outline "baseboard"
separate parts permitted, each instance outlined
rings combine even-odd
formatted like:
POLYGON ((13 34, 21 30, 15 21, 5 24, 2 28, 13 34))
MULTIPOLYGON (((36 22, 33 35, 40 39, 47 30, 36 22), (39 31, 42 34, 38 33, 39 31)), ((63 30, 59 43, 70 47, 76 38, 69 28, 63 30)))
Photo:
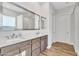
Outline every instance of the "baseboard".
POLYGON ((74 44, 70 42, 59 41, 55 41, 52 43, 59 42, 60 42, 72 45, 74 44))
POLYGON ((77 53, 77 56, 79 56, 79 50, 77 53))
POLYGON ((78 51, 74 45, 74 47, 75 51, 77 55, 78 57, 79 55, 79 49, 78 51))
POLYGON ((51 47, 51 45, 47 46, 47 49, 50 49, 51 47))
POLYGON ((75 51, 77 54, 78 57, 79 55, 79 50, 75 50, 75 51))

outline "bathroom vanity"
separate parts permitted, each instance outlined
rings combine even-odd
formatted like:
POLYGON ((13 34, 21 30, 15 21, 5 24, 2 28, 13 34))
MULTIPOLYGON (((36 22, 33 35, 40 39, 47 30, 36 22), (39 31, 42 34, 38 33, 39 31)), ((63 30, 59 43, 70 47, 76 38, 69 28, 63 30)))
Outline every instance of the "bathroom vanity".
POLYGON ((38 37, 33 39, 27 40, 20 42, 15 43, 7 46, 8 45, 1 47, 0 48, 0 55, 3 56, 39 56, 40 55, 40 51, 41 52, 47 48, 47 42, 48 36, 46 35, 44 36, 38 37))
POLYGON ((1 38, 0 43, 0 55, 3 56, 38 56, 40 53, 41 52, 47 48, 47 42, 48 44, 47 40, 48 38, 46 24, 47 24, 46 22, 46 18, 25 8, 26 7, 23 7, 15 3, 10 2, 10 3, 8 2, 4 2, 6 3, 1 3, 0 7, 2 12, 0 12, 0 17, 1 15, 0 20, 1 18, 0 25, 0 31, 3 32, 1 31, 5 32, 9 32, 13 33, 11 32, 16 31, 15 33, 8 35, 2 36, 6 39, 4 41, 1 37, 0 40, 1 38), (18 30, 20 33, 20 30, 23 31, 27 32, 27 34, 24 35, 26 36, 20 34, 22 34, 21 32, 19 35, 15 34, 18 30), (46 30, 46 34, 44 31, 41 30, 46 30), (35 32, 32 31, 35 30, 35 32), (31 34, 29 34, 30 31, 31 34), (30 30, 29 32, 27 31, 30 30), (25 37, 27 38, 22 38, 25 37), (40 32, 41 31, 43 32, 40 32))

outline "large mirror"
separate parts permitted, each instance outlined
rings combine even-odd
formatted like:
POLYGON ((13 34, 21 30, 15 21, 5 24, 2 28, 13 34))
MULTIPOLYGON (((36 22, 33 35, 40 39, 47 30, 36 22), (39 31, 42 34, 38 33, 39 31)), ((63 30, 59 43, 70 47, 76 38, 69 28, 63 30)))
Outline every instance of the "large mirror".
POLYGON ((14 3, 6 2, 2 2, 4 3, 0 3, 0 30, 36 30, 40 29, 40 16, 28 10, 21 6, 14 3))

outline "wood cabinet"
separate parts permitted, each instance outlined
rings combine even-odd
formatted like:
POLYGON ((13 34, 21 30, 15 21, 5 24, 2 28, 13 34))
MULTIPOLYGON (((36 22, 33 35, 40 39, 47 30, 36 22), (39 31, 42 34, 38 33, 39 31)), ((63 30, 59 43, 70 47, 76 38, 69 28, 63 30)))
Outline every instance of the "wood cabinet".
POLYGON ((47 42, 48 37, 47 34, 46 36, 42 36, 41 39, 41 52, 45 50, 46 49, 48 44, 47 45, 48 41, 47 42))
POLYGON ((22 42, 20 42, 16 44, 11 45, 4 47, 0 48, 0 55, 3 56, 32 56, 30 55, 35 56, 37 56, 41 54, 39 53, 47 48, 47 35, 45 36, 39 37, 34 39, 22 42))
POLYGON ((40 48, 40 37, 38 38, 36 38, 32 40, 32 51, 35 49, 40 48))
POLYGON ((17 50, 10 51, 5 53, 6 54, 0 54, 3 56, 19 56, 19 49, 15 49, 17 50))
POLYGON ((20 43, 20 52, 22 56, 31 56, 31 41, 26 41, 28 42, 20 43))
POLYGON ((13 45, 12 45, 1 48, 1 55, 4 56, 12 56, 19 55, 19 45, 17 44, 13 45))
POLYGON ((32 56, 36 56, 40 54, 40 36, 39 38, 33 39, 32 42, 32 56))
POLYGON ((38 48, 32 51, 32 56, 39 56, 40 54, 40 48, 38 48))

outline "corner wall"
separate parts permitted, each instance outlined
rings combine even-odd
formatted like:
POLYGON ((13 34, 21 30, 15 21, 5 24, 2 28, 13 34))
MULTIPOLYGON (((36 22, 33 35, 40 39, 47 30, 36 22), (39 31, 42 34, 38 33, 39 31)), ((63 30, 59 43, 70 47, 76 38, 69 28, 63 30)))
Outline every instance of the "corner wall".
MULTIPOLYGON (((71 24, 72 18, 72 16, 71 18, 73 11, 73 7, 75 6, 69 6, 69 7, 56 11, 55 20, 55 40, 54 38, 53 42, 64 42, 69 44, 73 44, 73 41, 72 36, 74 35, 71 35, 72 33, 71 29, 72 30, 71 26, 72 22, 71 24), (61 27, 57 26, 58 20, 60 23, 59 19, 61 18, 64 22, 66 24, 61 26, 65 26, 67 28, 64 28, 65 32, 65 37, 62 38, 66 38, 64 40, 62 39, 57 38, 58 33, 56 33, 60 30, 56 28, 60 27, 59 28, 61 27), (65 19, 67 20, 64 20, 65 19)), ((60 34, 61 36, 63 35, 61 34, 60 34)))
POLYGON ((75 50, 77 53, 79 57, 79 6, 76 6, 74 13, 75 21, 75 43, 74 44, 75 50))

